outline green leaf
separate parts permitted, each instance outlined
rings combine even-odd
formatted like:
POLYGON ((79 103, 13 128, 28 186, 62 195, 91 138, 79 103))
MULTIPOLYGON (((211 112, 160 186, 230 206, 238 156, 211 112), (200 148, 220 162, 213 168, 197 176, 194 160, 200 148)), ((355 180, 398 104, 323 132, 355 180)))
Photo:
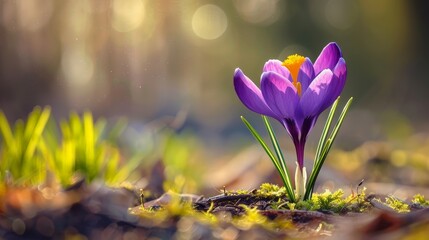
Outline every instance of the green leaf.
MULTIPOLYGON (((263 119, 268 133, 269 133, 270 139, 274 148, 276 154, 281 166, 282 170, 284 174, 286 183, 285 185, 287 192, 289 196, 294 196, 293 188, 291 183, 290 176, 285 160, 277 139, 270 123, 267 117, 266 116, 262 116, 263 119)), ((292 201, 296 200, 293 198, 291 198, 292 201)))
POLYGON ((340 97, 338 97, 334 102, 329 113, 320 138, 318 144, 316 151, 315 160, 313 165, 313 169, 317 164, 317 160, 320 159, 320 156, 323 149, 325 145, 327 136, 336 110, 340 97))
POLYGON ((327 133, 329 130, 335 110, 338 98, 332 107, 326 123, 324 128, 322 132, 321 138, 319 142, 318 148, 316 152, 316 156, 315 163, 313 168, 309 179, 304 197, 304 201, 310 199, 314 188, 315 182, 326 158, 341 126, 352 102, 353 98, 350 98, 344 107, 330 135, 328 139, 326 140, 327 133))
POLYGON ((33 134, 35 128, 41 114, 41 108, 38 106, 37 105, 29 115, 26 122, 25 121, 24 140, 27 144, 29 140, 33 134))
POLYGON ((49 119, 51 110, 49 107, 45 107, 41 113, 37 120, 35 120, 35 125, 32 132, 30 133, 29 134, 28 144, 25 153, 24 157, 25 161, 32 161, 33 156, 36 149, 39 141, 42 136, 44 130, 47 123, 49 119))
POLYGON ((96 165, 95 158, 94 150, 95 144, 94 139, 94 124, 92 114, 89 112, 85 112, 83 115, 83 124, 84 130, 83 134, 85 139, 84 140, 85 157, 86 161, 86 165, 89 169, 87 170, 93 169, 94 165, 95 163, 96 165))
MULTIPOLYGON (((278 171, 285 186, 287 186, 288 182, 286 179, 285 173, 283 172, 282 167, 279 161, 274 155, 262 138, 246 119, 242 116, 241 117, 241 118, 243 122, 252 134, 257 141, 258 141, 269 157, 270 159, 273 163, 277 171, 278 171)), ((293 193, 294 192, 290 193, 288 192, 289 197, 292 202, 295 202, 295 197, 293 193)))
POLYGON ((5 143, 1 150, 1 153, 3 157, 0 166, 0 175, 7 172, 17 182, 28 184, 29 183, 38 183, 45 174, 45 161, 36 150, 45 128, 47 122, 50 116, 50 108, 46 106, 43 110, 39 107, 35 107, 33 111, 29 114, 26 122, 20 119, 15 122, 14 126, 9 125, 7 119, 1 111, 0 114, 0 133, 5 143))
POLYGON ((14 144, 14 139, 11 128, 6 117, 2 111, 0 111, 0 133, 7 148, 11 148, 14 144))
POLYGON ((115 142, 124 131, 125 130, 128 123, 128 121, 124 118, 120 118, 113 127, 109 133, 107 137, 107 140, 110 142, 115 142))
MULTIPOLYGON (((334 125, 333 131, 330 137, 332 140, 331 145, 335 139, 340 128, 342 124, 350 106, 353 100, 353 98, 350 98, 343 109, 337 121, 335 127, 334 125)), ((330 145, 329 146, 330 148, 330 145)))

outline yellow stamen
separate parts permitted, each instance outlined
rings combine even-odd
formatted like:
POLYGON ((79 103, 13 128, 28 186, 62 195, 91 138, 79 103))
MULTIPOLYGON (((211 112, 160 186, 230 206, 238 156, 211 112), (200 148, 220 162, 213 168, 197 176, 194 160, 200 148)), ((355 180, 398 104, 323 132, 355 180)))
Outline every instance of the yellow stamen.
POLYGON ((301 96, 302 90, 301 83, 299 82, 294 83, 296 82, 293 83, 297 90, 298 95, 301 96))
POLYGON ((299 70, 305 59, 304 57, 297 54, 295 54, 287 57, 282 64, 284 66, 289 69, 293 82, 293 83, 297 90, 299 94, 300 96, 301 94, 301 85, 298 81, 297 77, 298 77, 299 70))

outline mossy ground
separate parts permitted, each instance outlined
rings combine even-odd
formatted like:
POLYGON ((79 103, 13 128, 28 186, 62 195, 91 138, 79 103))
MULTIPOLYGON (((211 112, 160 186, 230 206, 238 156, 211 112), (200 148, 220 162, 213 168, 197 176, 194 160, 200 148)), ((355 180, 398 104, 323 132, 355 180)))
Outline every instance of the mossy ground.
POLYGON ((392 196, 379 196, 372 194, 366 195, 365 188, 355 193, 345 196, 344 192, 340 189, 334 192, 327 190, 322 193, 315 193, 310 200, 293 203, 289 202, 284 188, 271 184, 262 184, 260 188, 249 191, 245 190, 231 191, 224 190, 220 195, 208 198, 196 197, 191 201, 189 197, 178 194, 169 193, 163 196, 164 200, 168 197, 169 201, 163 201, 163 205, 157 200, 151 201, 131 209, 131 213, 137 215, 143 219, 155 219, 160 223, 170 222, 175 219, 179 234, 182 230, 180 222, 184 219, 193 226, 187 230, 196 231, 214 229, 218 232, 230 231, 237 235, 248 234, 256 229, 275 238, 291 237, 291 238, 332 236, 343 222, 352 222, 354 218, 364 218, 381 212, 395 215, 426 209, 428 202, 422 195, 417 195, 409 202, 402 201, 392 196))
POLYGON ((0 237, 7 239, 32 239, 78 237, 78 239, 98 239, 107 235, 115 239, 137 239, 146 238, 169 239, 279 239, 315 237, 320 238, 340 234, 358 234, 365 236, 395 229, 407 229, 410 225, 418 228, 417 234, 425 234, 425 228, 417 227, 429 223, 428 212, 428 201, 421 195, 416 195, 410 202, 402 201, 392 196, 366 195, 364 189, 346 196, 342 191, 315 193, 310 200, 290 203, 286 197, 284 188, 269 184, 263 184, 260 188, 249 191, 224 191, 219 195, 206 198, 190 194, 166 193, 160 198, 144 202, 138 192, 129 188, 111 188, 99 183, 86 184, 82 181, 66 190, 42 188, 30 188, 7 186, 1 191, 0 202, 0 237))

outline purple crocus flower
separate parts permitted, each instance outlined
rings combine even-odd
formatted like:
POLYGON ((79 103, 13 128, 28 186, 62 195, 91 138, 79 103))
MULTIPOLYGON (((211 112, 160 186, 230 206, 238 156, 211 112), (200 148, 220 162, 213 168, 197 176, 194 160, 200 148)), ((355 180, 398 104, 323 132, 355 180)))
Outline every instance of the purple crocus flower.
POLYGON ((341 93, 345 84, 347 72, 346 63, 342 56, 339 46, 335 43, 329 43, 322 51, 313 65, 310 59, 297 55, 291 55, 283 62, 276 60, 270 60, 265 63, 261 77, 260 89, 243 73, 241 69, 237 68, 234 74, 234 84, 235 90, 239 98, 246 107, 257 113, 271 117, 278 120, 287 130, 292 139, 296 149, 298 167, 301 171, 301 176, 303 176, 302 171, 304 167, 304 148, 308 134, 314 125, 319 115, 335 101, 341 93))

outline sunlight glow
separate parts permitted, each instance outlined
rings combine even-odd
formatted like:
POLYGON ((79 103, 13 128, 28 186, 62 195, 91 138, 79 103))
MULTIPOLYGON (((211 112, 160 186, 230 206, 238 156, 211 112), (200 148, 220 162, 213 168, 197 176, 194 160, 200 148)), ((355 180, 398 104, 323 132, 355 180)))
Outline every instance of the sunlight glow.
POLYGON ((311 57, 311 53, 303 46, 298 44, 291 44, 287 46, 286 46, 281 52, 278 57, 278 59, 285 59, 289 56, 298 53, 303 56, 307 56, 311 57))
POLYGON ((6 1, 4 4, 3 14, 0 9, 0 15, 3 15, 3 19, 5 27, 9 30, 13 30, 16 25, 21 29, 28 31, 33 32, 37 31, 43 27, 48 23, 51 18, 53 11, 53 0, 44 0, 40 1, 36 0, 28 0, 24 1, 6 1), (13 10, 16 6, 16 19, 13 15, 13 10))
POLYGON ((86 51, 82 48, 72 48, 66 49, 63 53, 61 63, 61 69, 64 74, 66 79, 70 86, 78 91, 83 87, 87 87, 90 81, 93 76, 94 70, 94 65, 93 61, 86 51))
POLYGON ((235 0, 234 3, 236 9, 240 16, 246 21, 250 23, 258 24, 267 25, 274 23, 280 16, 280 9, 278 0, 235 0))
POLYGON ((203 39, 210 40, 216 39, 223 35, 227 28, 228 22, 227 17, 225 13, 222 9, 215 5, 209 4, 200 7, 196 10, 192 18, 192 28, 195 34, 199 37, 203 39))
POLYGON ((113 15, 112 26, 116 31, 121 32, 129 32, 134 30, 138 28, 142 23, 145 17, 145 7, 144 3, 140 0, 113 0, 113 15))

